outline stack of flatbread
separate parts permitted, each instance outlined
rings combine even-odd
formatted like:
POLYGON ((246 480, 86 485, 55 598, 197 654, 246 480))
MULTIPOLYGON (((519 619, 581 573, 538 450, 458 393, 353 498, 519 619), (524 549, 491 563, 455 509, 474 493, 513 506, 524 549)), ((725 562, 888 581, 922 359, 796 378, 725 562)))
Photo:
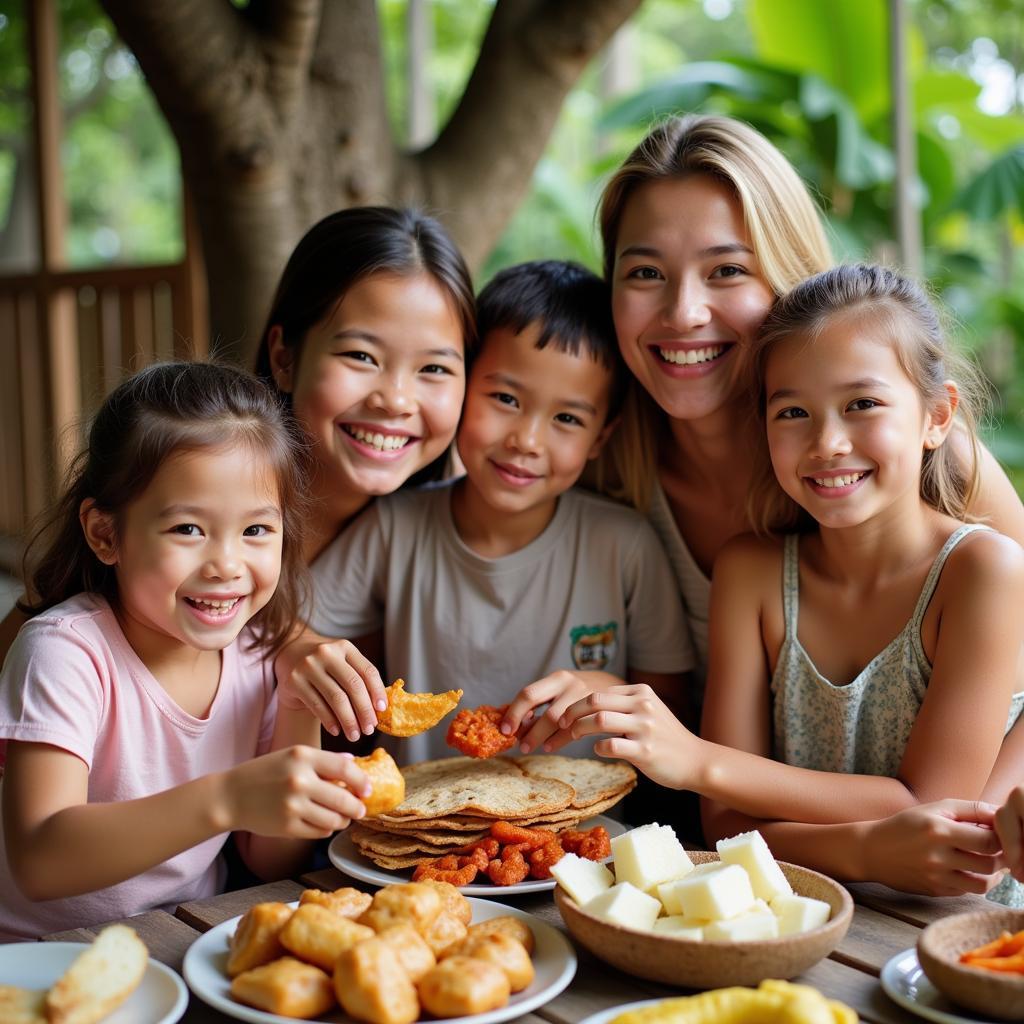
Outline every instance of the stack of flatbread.
POLYGON ((402 870, 446 854, 488 835, 491 823, 499 819, 519 825, 561 832, 611 808, 636 785, 636 771, 626 763, 550 755, 537 755, 526 757, 494 757, 486 759, 455 757, 418 763, 402 769, 406 784, 406 799, 389 813, 353 824, 348 832, 354 845, 367 858, 387 870, 402 870))

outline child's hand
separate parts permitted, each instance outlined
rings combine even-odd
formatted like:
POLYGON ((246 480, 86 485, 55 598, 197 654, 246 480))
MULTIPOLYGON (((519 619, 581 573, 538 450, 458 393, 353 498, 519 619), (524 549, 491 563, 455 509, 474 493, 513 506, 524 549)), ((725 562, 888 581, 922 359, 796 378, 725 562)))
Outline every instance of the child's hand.
POLYGON ((287 707, 308 709, 333 736, 342 732, 352 741, 359 740, 361 733, 371 735, 377 724, 376 711, 382 711, 388 706, 384 686, 376 667, 348 640, 330 640, 308 633, 287 646, 276 659, 275 667, 278 683, 278 699, 287 707))
POLYGON ((504 735, 517 734, 522 728, 527 730, 521 738, 520 748, 523 754, 543 748, 547 753, 558 749, 573 739, 568 733, 559 729, 559 720, 570 707, 590 694, 621 684, 622 680, 605 672, 560 670, 530 684, 522 689, 510 704, 499 727, 504 735), (546 704, 548 709, 539 717, 535 717, 536 709, 546 704))
POLYGON ((1006 801, 995 814, 994 826, 1003 850, 1003 862, 1017 880, 1024 882, 1024 787, 1017 787, 1009 795, 1006 801))
POLYGON ((351 754, 323 751, 312 747, 294 746, 252 759, 225 773, 224 810, 227 830, 241 830, 264 836, 303 839, 325 838, 364 816, 365 809, 361 799, 369 795, 371 785, 364 772, 355 765, 351 754))
MULTIPOLYGON (((966 893, 985 893, 998 881, 1003 861, 999 856, 1000 840, 991 827, 996 807, 981 802, 948 799, 905 809, 890 816, 867 824, 862 846, 865 858, 864 877, 904 891, 936 896, 951 896, 966 893)), ((1020 817, 1016 821, 1018 852, 1020 847, 1020 817)))
POLYGON ((560 728, 576 739, 595 734, 611 734, 612 738, 599 741, 594 748, 596 754, 627 760, 652 780, 670 788, 688 788, 687 766, 696 755, 699 740, 680 722, 652 688, 647 683, 615 686, 603 692, 594 693, 570 707, 559 721, 560 728))

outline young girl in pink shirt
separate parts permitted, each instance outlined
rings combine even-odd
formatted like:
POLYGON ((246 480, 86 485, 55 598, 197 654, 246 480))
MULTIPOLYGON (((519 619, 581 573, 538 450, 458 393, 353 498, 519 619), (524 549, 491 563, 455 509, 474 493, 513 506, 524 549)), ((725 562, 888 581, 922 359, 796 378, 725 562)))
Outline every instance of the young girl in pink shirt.
POLYGON ((67 490, 33 547, 41 547, 30 590, 38 596, 0 674, 0 761, 3 765, 3 843, 0 852, 0 939, 8 940, 93 924, 212 895, 224 884, 221 846, 233 830, 246 866, 262 877, 280 877, 299 864, 313 841, 361 818, 368 782, 348 756, 319 750, 319 723, 293 687, 275 688, 271 661, 295 625, 303 583, 302 541, 304 449, 275 397, 258 380, 230 368, 192 363, 152 365, 117 388, 105 401, 90 430, 87 448, 75 461, 67 490))

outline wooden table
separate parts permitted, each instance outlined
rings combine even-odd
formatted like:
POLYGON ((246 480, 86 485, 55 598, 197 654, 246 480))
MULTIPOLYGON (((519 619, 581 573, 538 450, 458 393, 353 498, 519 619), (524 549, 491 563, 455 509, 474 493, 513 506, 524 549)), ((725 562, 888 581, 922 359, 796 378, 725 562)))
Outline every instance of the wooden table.
MULTIPOLYGON (((855 900, 855 911, 849 932, 836 950, 797 979, 855 1008, 862 1020, 876 1024, 921 1024, 920 1019, 900 1009, 883 993, 878 979, 882 967, 892 955, 914 945, 922 926, 953 912, 997 907, 975 895, 940 900, 907 895, 873 884, 856 884, 848 887, 855 900)), ((282 881, 228 893, 211 899, 181 905, 173 915, 157 910, 128 920, 148 945, 151 955, 180 972, 185 951, 199 934, 265 900, 295 901, 304 886, 326 890, 348 885, 374 891, 331 868, 303 876, 299 881, 282 881)), ((515 1024, 575 1024, 594 1012, 641 999, 677 995, 683 991, 627 976, 577 947, 579 964, 576 976, 565 991, 537 1011, 517 1018, 515 1024)), ((506 897, 500 901, 532 914, 565 931, 550 892, 545 893, 506 897)), ((188 1024, 226 1024, 233 1019, 215 1011, 193 995, 182 1020, 188 1024)), ((91 941, 102 926, 47 935, 43 941, 91 941)))

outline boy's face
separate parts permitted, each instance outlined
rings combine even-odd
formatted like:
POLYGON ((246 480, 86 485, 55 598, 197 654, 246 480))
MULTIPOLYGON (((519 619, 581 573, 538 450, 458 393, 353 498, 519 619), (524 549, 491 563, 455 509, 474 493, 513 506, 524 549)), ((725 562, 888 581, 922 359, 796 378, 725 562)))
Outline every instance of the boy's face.
POLYGON ((458 449, 470 481, 488 506, 506 513, 523 512, 554 501, 577 481, 588 460, 596 457, 613 426, 606 423, 612 380, 612 372, 585 352, 575 356, 558 350, 551 344, 540 350, 534 346, 540 330, 532 323, 518 335, 505 328, 491 330, 484 339, 468 383, 465 407, 457 438, 458 449))

